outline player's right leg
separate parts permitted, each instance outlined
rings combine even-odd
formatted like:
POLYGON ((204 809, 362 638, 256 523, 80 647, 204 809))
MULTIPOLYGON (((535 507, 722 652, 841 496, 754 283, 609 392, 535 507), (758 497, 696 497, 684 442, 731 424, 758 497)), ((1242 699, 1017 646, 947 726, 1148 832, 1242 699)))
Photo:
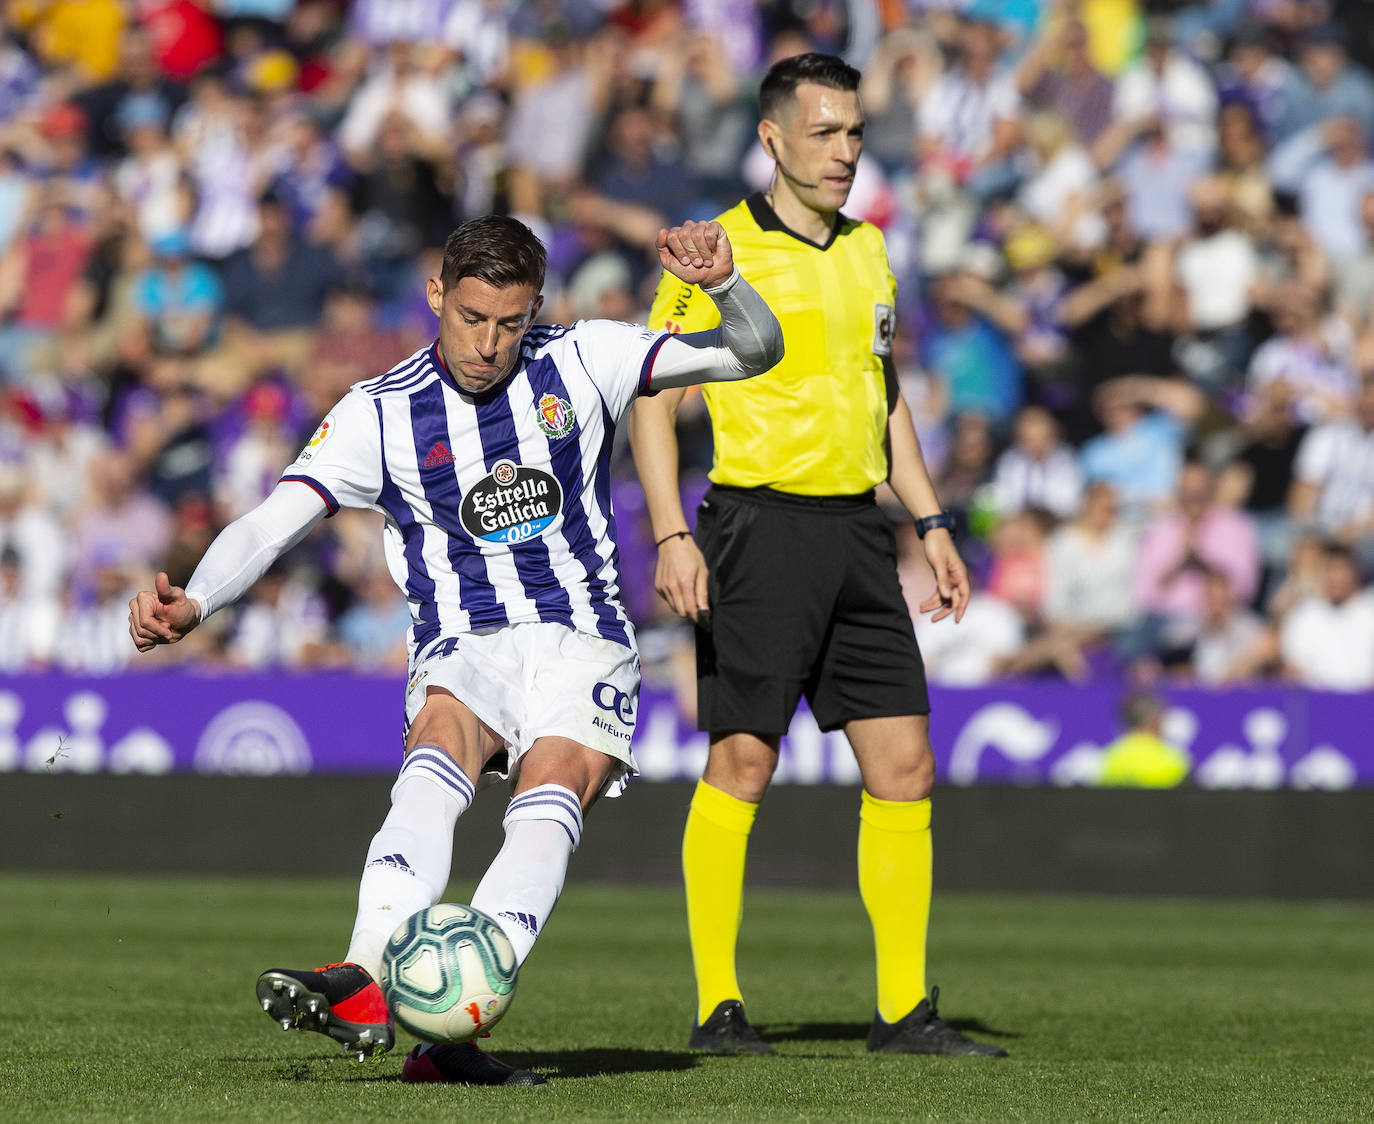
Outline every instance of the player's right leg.
POLYGON ((361 1058, 390 1048, 394 1042, 393 1025, 378 983, 383 950, 392 932, 406 917, 439 901, 449 879, 455 822, 470 804, 481 766, 499 748, 495 735, 447 690, 430 686, 422 699, 413 700, 406 757, 391 792, 391 809, 370 845, 360 884, 358 913, 345 961, 314 970, 272 969, 259 976, 256 993, 264 1010, 286 1030, 297 1029, 325 1033, 361 1058))
MULTIPOLYGON (((621 762, 564 736, 544 736, 517 759, 515 791, 504 818, 505 842, 472 896, 472 907, 497 920, 507 932, 521 966, 542 934, 562 892, 568 863, 581 840, 584 812, 602 792, 621 762)), ((407 1058, 401 1075, 404 1081, 481 1085, 541 1086, 546 1080, 536 1073, 508 1065, 470 1043, 455 1045, 420 1045, 407 1058)))
POLYGON ((772 1053, 746 1018, 736 973, 736 948, 741 919, 748 839, 759 804, 776 767, 779 739, 738 732, 712 740, 706 771, 694 794, 684 832, 682 857, 689 935, 698 995, 698 1013, 688 1041, 691 1048, 720 1053, 772 1053))

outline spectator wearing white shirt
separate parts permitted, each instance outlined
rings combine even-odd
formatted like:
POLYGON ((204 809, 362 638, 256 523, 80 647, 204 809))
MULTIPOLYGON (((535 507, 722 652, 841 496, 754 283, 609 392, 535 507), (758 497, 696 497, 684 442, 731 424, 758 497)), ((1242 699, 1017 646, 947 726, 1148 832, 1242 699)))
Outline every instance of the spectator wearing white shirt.
POLYGON ((23 592, 20 554, 11 547, 5 547, 0 553, 0 672, 12 674, 43 669, 51 662, 58 632, 59 611, 56 598, 51 596, 28 596, 23 592))
POLYGON ((1117 632, 1130 626, 1137 616, 1131 594, 1138 535, 1119 518, 1115 490, 1107 483, 1096 483, 1087 490, 1078 518, 1056 530, 1047 543, 1046 584, 1042 612, 1044 628, 1006 663, 1006 672, 1024 674, 1051 667, 1073 683, 1089 678, 1089 655, 1117 632))
POLYGON ((1012 444, 1000 454, 995 466, 993 483, 997 510, 1005 517, 1031 508, 1042 509, 1061 519, 1070 517, 1079 509, 1083 483, 1075 451, 1060 439, 1057 423, 1049 411, 1039 406, 1026 406, 1014 419, 1012 444))
POLYGON ((418 148, 427 154, 440 155, 444 151, 450 119, 449 91, 445 78, 433 68, 421 65, 422 48, 398 40, 390 48, 387 65, 365 82, 354 94, 338 133, 339 142, 351 162, 357 167, 371 167, 372 151, 386 119, 394 112, 402 116, 412 125, 418 148))
POLYGON ((1187 373, 1211 387, 1230 385, 1243 369, 1250 347, 1247 324, 1251 311, 1251 291, 1259 276, 1259 256, 1251 236, 1237 224, 1234 209, 1228 206, 1223 185, 1216 177, 1204 177, 1194 182, 1190 195, 1194 213, 1194 228, 1177 249, 1174 259, 1174 277, 1184 296, 1180 331, 1189 335, 1180 355, 1187 373))
POLYGON ((1070 122, 1059 114, 1043 110, 1029 115, 1025 125, 1026 143, 1033 161, 1033 168, 1018 190, 1017 202, 1027 215, 1047 230, 1058 244, 1080 254, 1098 249, 1106 241, 1106 224, 1094 204, 1100 181, 1099 172, 1087 150, 1075 140, 1070 122))
POLYGON ((138 588, 127 568, 120 564, 116 550, 102 552, 92 589, 86 594, 78 593, 60 619, 54 663, 69 673, 92 675, 110 675, 123 671, 136 652, 129 641, 128 628, 129 601, 138 588))
POLYGON ((1374 591, 1361 588, 1361 576, 1353 554, 1343 546, 1331 545, 1327 548, 1321 593, 1304 600, 1294 607, 1280 626, 1279 646, 1285 674, 1306 687, 1339 691, 1363 691, 1374 687, 1374 591))
POLYGON ((13 552, 20 574, 20 587, 25 597, 44 599, 57 597, 67 576, 67 538, 59 523, 47 509, 32 502, 24 472, 16 465, 0 464, 0 550, 13 552))
POLYGON ((1208 686, 1225 686, 1247 677, 1257 658, 1262 660, 1269 646, 1266 642, 1268 629, 1260 616, 1237 601, 1231 581, 1225 573, 1215 569, 1206 575, 1204 581, 1204 614, 1191 657, 1192 674, 1198 683, 1208 686))
POLYGON ((965 18, 961 22, 958 63, 938 78, 921 108, 919 118, 921 165, 951 173, 974 197, 989 198, 1009 191, 1017 178, 1009 163, 1020 141, 1021 102, 1013 74, 1000 68, 1001 33, 995 24, 985 20, 965 18))
POLYGON ((1361 543, 1361 554, 1369 555, 1374 537, 1374 379, 1366 378, 1361 386, 1353 417, 1337 418, 1311 429, 1299 444, 1288 508, 1295 523, 1351 543, 1361 543))
POLYGON ((1114 167, 1113 176, 1122 186, 1125 195, 1126 217, 1132 229, 1144 242, 1162 242, 1183 237, 1191 227, 1193 215, 1190 191, 1194 182, 1207 171, 1209 158, 1204 152, 1176 144, 1159 119, 1145 119, 1126 154, 1114 167))
POLYGON ((127 97, 116 114, 129 152, 114 172, 114 185, 118 195, 132 208, 140 232, 149 243, 163 235, 182 229, 189 219, 181 183, 183 173, 181 157, 167 137, 167 108, 161 98, 150 92, 127 97))
POLYGON ((952 627, 952 620, 931 624, 928 615, 921 614, 915 621, 915 628, 927 675, 932 682, 951 686, 966 687, 982 686, 1004 673, 1005 665, 1022 647, 1025 639, 1025 627, 1020 613, 1008 603, 987 592, 981 592, 971 598, 958 628, 952 627))
POLYGON ((1216 140, 1217 95, 1211 79, 1203 67, 1173 45, 1171 29, 1167 20, 1156 18, 1150 21, 1145 49, 1141 59, 1118 78, 1113 97, 1113 116, 1117 124, 1105 134, 1110 146, 1121 146, 1121 137, 1111 138, 1112 131, 1122 131, 1127 136, 1139 133, 1146 123, 1157 122, 1165 129, 1171 147, 1206 155, 1214 149, 1216 140))
POLYGON ((1337 267, 1359 256, 1368 245, 1368 235, 1361 221, 1361 206, 1364 195, 1374 188, 1374 164, 1369 157, 1366 137, 1357 118, 1342 115, 1305 129, 1273 149, 1268 164, 1274 188, 1297 195, 1302 222, 1320 249, 1337 267))
POLYGON ((227 655, 232 665, 256 671, 270 671, 319 665, 326 658, 329 623, 324 601, 307 583, 290 574, 283 564, 276 562, 256 584, 238 608, 233 631, 227 646, 227 655))
POLYGON ((943 628, 951 620, 932 625, 929 614, 920 612, 919 605, 934 589, 933 577, 912 524, 906 523, 894 528, 898 549, 899 572, 904 598, 909 606, 927 675, 931 681, 954 686, 976 686, 984 684, 1004 673, 1006 663, 1025 643, 1025 627, 1021 614, 1012 605, 982 589, 970 599, 968 608, 957 628, 943 628))
POLYGON ((1350 413, 1359 386, 1354 367, 1354 339, 1347 323, 1323 309, 1323 295, 1308 284, 1295 282, 1275 287, 1271 301, 1270 315, 1277 332, 1257 348, 1250 360, 1246 382, 1247 395, 1252 399, 1263 394, 1270 383, 1287 384, 1294 417, 1303 424, 1315 424, 1350 413))
POLYGON ((443 43, 461 57, 463 77, 468 85, 475 88, 490 88, 500 84, 506 75, 510 59, 510 32, 508 24, 509 6, 500 0, 457 0, 448 11, 443 25, 443 43))
POLYGON ((79 406, 60 391, 55 393, 35 395, 34 403, 39 420, 28 437, 24 470, 28 475, 34 501, 62 520, 67 520, 84 505, 92 471, 109 454, 110 442, 106 432, 96 423, 79 416, 79 406))

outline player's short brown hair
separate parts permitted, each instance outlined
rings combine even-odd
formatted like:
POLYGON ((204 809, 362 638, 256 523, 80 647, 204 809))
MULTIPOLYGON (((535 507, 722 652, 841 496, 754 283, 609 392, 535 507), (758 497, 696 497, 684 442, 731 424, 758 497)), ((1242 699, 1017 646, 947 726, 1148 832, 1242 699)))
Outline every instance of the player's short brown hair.
POLYGON ((781 59, 769 69, 762 81, 759 92, 760 114, 763 119, 776 120, 783 107, 795 97, 797 87, 803 83, 813 83, 842 91, 858 91, 861 73, 836 55, 811 52, 781 59))
POLYGON ((498 289, 529 284, 537 293, 542 290, 545 278, 547 256, 544 246, 530 228, 518 220, 507 216, 489 215, 464 222, 446 239, 440 279, 445 290, 453 289, 464 277, 475 277, 498 289))

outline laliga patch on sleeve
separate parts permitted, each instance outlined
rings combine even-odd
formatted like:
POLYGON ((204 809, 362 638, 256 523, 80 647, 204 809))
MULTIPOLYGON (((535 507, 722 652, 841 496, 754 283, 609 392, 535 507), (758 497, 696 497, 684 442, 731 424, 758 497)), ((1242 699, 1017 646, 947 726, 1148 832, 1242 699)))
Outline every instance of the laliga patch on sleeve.
POLYGON ((333 433, 335 425, 332 413, 326 416, 296 460, 300 463, 307 463, 312 459, 318 449, 333 433))
POLYGON ((872 351, 875 355, 887 357, 892 355, 893 339, 895 331, 895 311, 892 305, 876 303, 874 307, 875 324, 872 351))

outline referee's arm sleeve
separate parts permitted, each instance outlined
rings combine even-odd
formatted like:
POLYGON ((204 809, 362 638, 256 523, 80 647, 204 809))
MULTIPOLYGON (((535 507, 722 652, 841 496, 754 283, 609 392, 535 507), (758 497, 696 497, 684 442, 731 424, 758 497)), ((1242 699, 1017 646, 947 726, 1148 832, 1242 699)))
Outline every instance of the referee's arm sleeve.
POLYGON ((714 289, 703 290, 719 311, 721 322, 714 330, 677 335, 666 340, 655 360, 649 380, 649 390, 654 391, 706 382, 731 381, 752 377, 770 369, 782 359, 785 351, 781 326, 766 302, 736 270, 725 283, 714 289))

